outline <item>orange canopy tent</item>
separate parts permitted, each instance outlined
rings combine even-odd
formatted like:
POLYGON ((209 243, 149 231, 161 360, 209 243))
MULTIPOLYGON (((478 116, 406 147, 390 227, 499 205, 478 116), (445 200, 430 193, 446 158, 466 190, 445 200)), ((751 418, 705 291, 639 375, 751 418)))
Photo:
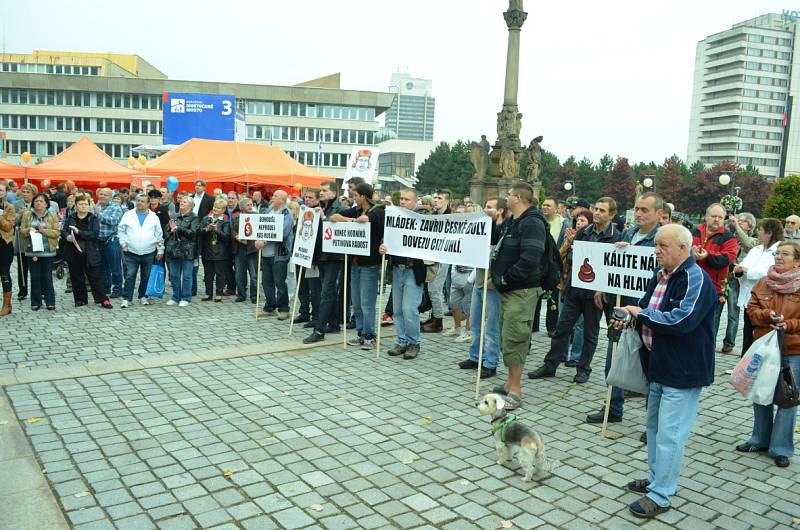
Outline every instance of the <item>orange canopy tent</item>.
POLYGON ((23 179, 25 175, 25 167, 13 164, 0 160, 0 178, 7 179, 9 178, 17 180, 23 179))
POLYGON ((169 176, 175 176, 178 180, 180 189, 193 188, 194 180, 205 180, 208 186, 213 183, 257 187, 318 187, 323 181, 334 181, 334 178, 325 175, 296 161, 278 147, 239 142, 198 139, 193 139, 184 143, 179 147, 161 156, 146 167, 144 172, 148 175, 157 175, 163 183, 169 176))
POLYGON ((94 188, 101 183, 130 185, 133 170, 117 162, 96 146, 89 138, 84 136, 55 157, 40 164, 34 165, 27 168, 27 176, 29 180, 73 181, 77 186, 94 188))

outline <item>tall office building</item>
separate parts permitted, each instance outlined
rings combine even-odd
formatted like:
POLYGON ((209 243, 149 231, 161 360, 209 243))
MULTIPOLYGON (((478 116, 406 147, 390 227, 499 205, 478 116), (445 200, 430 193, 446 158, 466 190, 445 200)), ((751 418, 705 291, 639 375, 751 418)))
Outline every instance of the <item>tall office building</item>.
POLYGON ((391 75, 390 91, 397 95, 393 103, 386 113, 384 127, 393 133, 393 137, 403 140, 433 140, 435 105, 435 99, 432 95, 432 80, 413 78, 410 74, 397 72, 391 75))
POLYGON ((779 14, 767 14, 735 24, 728 30, 708 36, 697 44, 687 159, 689 164, 699 161, 711 166, 725 160, 734 161, 743 166, 750 164, 756 167, 762 175, 773 178, 788 174, 800 174, 800 112, 789 112, 800 88, 795 21, 779 14))
POLYGON ((43 160, 56 155, 84 135, 88 136, 109 155, 121 161, 126 160, 135 146, 162 143, 162 102, 164 92, 226 94, 235 95, 237 107, 246 113, 246 142, 277 145, 303 164, 320 168, 323 173, 339 178, 344 176, 346 164, 353 147, 375 144, 379 124, 375 119, 391 105, 395 94, 341 89, 339 73, 292 86, 282 86, 170 80, 164 73, 137 55, 36 51, 31 54, 0 53, 0 139, 5 138, 5 154, 10 161, 18 162, 22 153, 28 151, 34 160, 43 160))

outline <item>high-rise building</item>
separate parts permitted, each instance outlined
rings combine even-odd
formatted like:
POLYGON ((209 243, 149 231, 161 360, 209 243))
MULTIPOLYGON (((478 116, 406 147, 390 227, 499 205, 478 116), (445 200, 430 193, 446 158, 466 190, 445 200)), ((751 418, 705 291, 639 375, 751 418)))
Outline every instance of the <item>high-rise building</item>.
POLYGON ((393 133, 393 137, 403 140, 433 140, 435 105, 435 99, 432 95, 432 80, 413 78, 410 74, 397 72, 391 75, 390 91, 397 95, 393 103, 386 113, 384 127, 393 133))
POLYGON ((689 164, 699 161, 711 166, 725 160, 734 161, 743 166, 750 164, 756 167, 762 175, 769 177, 800 173, 800 113, 790 111, 794 99, 800 89, 795 21, 784 15, 766 14, 733 25, 730 29, 709 36, 697 44, 687 158, 689 164))
POLYGON ((375 117, 385 112, 394 99, 394 93, 341 90, 339 73, 292 86, 281 86, 173 80, 137 55, 36 51, 31 54, 0 53, 0 140, 5 135, 6 156, 10 161, 18 162, 22 152, 29 152, 34 160, 45 159, 56 155, 84 135, 88 136, 109 155, 121 161, 125 161, 135 146, 162 143, 162 104, 164 92, 226 94, 235 95, 237 107, 246 113, 246 141, 276 145, 302 163, 321 169, 323 173, 339 178, 343 177, 348 158, 354 146, 373 145, 380 124, 375 117))

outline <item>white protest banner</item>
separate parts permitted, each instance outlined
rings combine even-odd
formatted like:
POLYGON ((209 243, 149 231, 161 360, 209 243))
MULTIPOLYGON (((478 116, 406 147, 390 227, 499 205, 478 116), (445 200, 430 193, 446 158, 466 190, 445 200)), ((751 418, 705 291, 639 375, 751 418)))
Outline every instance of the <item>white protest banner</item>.
POLYGON ((658 267, 653 247, 645 247, 630 245, 620 248, 612 244, 581 241, 576 241, 573 246, 572 277, 572 286, 576 287, 625 296, 639 298, 644 294, 647 284, 658 267))
POLYGON ((362 146, 364 147, 354 146, 347 163, 345 176, 343 180, 342 189, 347 189, 347 182, 353 177, 359 177, 363 178, 365 182, 372 184, 374 182, 377 170, 380 148, 373 146, 362 146))
POLYGON ((283 239, 283 224, 284 216, 280 213, 269 214, 247 213, 240 213, 239 228, 238 234, 239 240, 257 240, 281 242, 283 239))
POLYGON ((330 222, 324 221, 323 225, 322 252, 330 253, 369 256, 370 252, 370 223, 346 222, 330 222))
POLYGON ((489 266, 489 250, 491 235, 491 219, 484 213, 469 214, 429 215, 422 215, 404 208, 392 206, 386 208, 384 238, 384 242, 390 255, 408 257, 444 263, 483 268, 489 266))
POLYGON ((316 243, 319 220, 319 212, 311 208, 302 207, 300 212, 300 216, 291 259, 292 264, 307 268, 311 268, 316 243))

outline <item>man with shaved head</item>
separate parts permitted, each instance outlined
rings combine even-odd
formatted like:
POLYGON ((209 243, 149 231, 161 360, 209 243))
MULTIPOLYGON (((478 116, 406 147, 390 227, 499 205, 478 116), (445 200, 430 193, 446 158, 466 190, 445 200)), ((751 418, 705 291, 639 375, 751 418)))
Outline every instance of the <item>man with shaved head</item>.
POLYGON ((102 244, 101 263, 101 275, 105 291, 109 294, 110 298, 117 298, 121 296, 122 290, 122 253, 118 237, 118 226, 124 213, 123 208, 112 201, 112 191, 108 188, 99 188, 96 192, 98 200, 96 205, 96 209, 99 221, 99 236, 102 244))
POLYGON ((277 190, 273 194, 270 202, 271 206, 260 206, 257 213, 278 213, 283 215, 283 242, 261 241, 256 241, 255 247, 262 250, 262 287, 265 297, 265 301, 262 316, 275 316, 282 320, 289 319, 289 305, 288 290, 286 280, 288 268, 288 264, 293 246, 293 217, 287 206, 288 194, 282 190, 277 190))

